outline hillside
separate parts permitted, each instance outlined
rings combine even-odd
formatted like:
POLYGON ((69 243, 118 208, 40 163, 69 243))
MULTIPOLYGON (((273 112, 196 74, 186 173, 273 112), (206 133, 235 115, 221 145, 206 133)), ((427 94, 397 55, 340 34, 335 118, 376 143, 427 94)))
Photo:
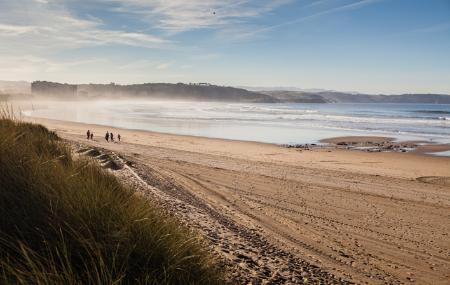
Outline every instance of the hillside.
POLYGON ((36 81, 31 84, 26 82, 20 82, 0 81, 0 95, 4 98, 20 98, 25 97, 31 92, 34 98, 44 98, 68 100, 91 99, 126 99, 133 98, 157 100, 175 100, 198 101, 230 102, 265 103, 406 103, 429 104, 450 104, 450 95, 442 94, 427 94, 375 95, 345 92, 329 91, 318 89, 311 90, 305 89, 275 90, 275 88, 247 88, 250 89, 204 84, 189 84, 179 83, 175 84, 165 83, 151 83, 127 85, 109 84, 65 84, 43 81, 36 81))
POLYGON ((327 91, 314 92, 296 91, 263 91, 264 94, 269 95, 283 102, 308 103, 405 103, 428 104, 450 104, 450 95, 436 94, 413 94, 391 95, 379 95, 357 94, 341 92, 327 91))
POLYGON ((300 91, 302 92, 294 91, 263 91, 263 93, 269 95, 283 103, 328 103, 328 101, 323 97, 315 93, 310 92, 306 92, 300 91))
POLYGON ((211 101, 242 102, 254 102, 273 103, 278 101, 267 95, 238 88, 213 85, 183 84, 183 83, 172 84, 164 83, 148 83, 146 84, 124 85, 117 85, 113 84, 105 85, 96 84, 82 85, 78 85, 79 91, 91 97, 105 96, 134 97, 144 97, 149 99, 168 100, 188 100, 211 101))
POLYGON ((32 94, 36 97, 47 97, 69 99, 99 99, 103 98, 114 99, 123 99, 136 98, 158 100, 179 100, 233 102, 275 103, 279 101, 275 98, 265 94, 254 92, 239 88, 219 86, 206 84, 186 84, 180 83, 176 84, 162 83, 154 83, 127 85, 109 84, 86 84, 76 85, 64 84, 42 81, 32 82, 32 94))

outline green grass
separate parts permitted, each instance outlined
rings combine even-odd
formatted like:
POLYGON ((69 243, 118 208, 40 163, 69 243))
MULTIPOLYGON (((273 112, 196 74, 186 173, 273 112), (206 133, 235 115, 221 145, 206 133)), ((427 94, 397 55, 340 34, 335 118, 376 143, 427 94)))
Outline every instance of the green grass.
POLYGON ((224 284, 222 272, 199 237, 181 226, 176 220, 165 215, 161 209, 135 194, 118 182, 116 178, 103 170, 90 160, 73 160, 69 148, 52 132, 41 126, 12 120, 0 113, 0 284, 224 284))

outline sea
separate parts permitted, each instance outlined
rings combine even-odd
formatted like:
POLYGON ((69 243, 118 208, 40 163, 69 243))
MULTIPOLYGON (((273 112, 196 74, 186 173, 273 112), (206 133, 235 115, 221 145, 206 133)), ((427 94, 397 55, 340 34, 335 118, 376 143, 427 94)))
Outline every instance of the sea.
POLYGON ((166 133, 226 139, 253 141, 280 144, 305 144, 318 143, 325 138, 360 135, 365 136, 381 136, 392 137, 398 140, 410 140, 443 143, 450 143, 450 105, 425 104, 291 104, 241 103, 134 101, 124 101, 60 102, 35 102, 30 110, 22 112, 26 115, 44 118, 96 124, 105 126, 103 130, 95 130, 99 133, 106 132, 109 126, 166 133))

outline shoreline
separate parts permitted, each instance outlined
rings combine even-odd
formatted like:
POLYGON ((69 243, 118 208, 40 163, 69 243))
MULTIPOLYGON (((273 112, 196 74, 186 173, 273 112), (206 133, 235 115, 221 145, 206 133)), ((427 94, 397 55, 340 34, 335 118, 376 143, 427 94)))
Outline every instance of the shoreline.
MULTIPOLYGON (((241 140, 282 145, 288 144, 292 145, 307 144, 321 144, 321 141, 343 135, 367 137, 374 136, 382 137, 391 136, 400 142, 422 140, 427 143, 450 144, 450 137, 439 130, 429 129, 420 129, 402 132, 402 123, 390 131, 394 122, 385 128, 381 125, 367 128, 358 124, 360 117, 355 117, 356 126, 347 128, 345 124, 341 126, 339 117, 336 124, 327 125, 328 118, 314 127, 301 122, 299 126, 288 124, 288 122, 275 120, 273 124, 257 124, 250 121, 216 120, 209 120, 200 115, 198 119, 186 120, 184 113, 174 116, 169 113, 167 119, 162 110, 164 116, 142 117, 139 112, 128 118, 131 113, 123 112, 128 116, 122 117, 119 113, 117 116, 110 113, 119 107, 111 103, 107 112, 99 106, 80 105, 74 107, 73 111, 64 104, 60 106, 55 105, 46 116, 47 110, 43 113, 24 112, 24 115, 39 116, 53 118, 57 120, 79 121, 88 124, 101 124, 107 127, 111 125, 127 129, 149 131, 177 135, 198 136, 230 140, 241 140), (339 127, 335 128, 337 123, 339 127)), ((31 110, 30 103, 24 102, 16 102, 17 106, 21 106, 23 110, 31 110)), ((33 106, 38 110, 45 107, 37 101, 33 106)), ((149 103, 148 110, 153 110, 153 104, 149 103)), ((321 118, 328 113, 319 112, 321 118)), ((190 107, 182 105, 175 108, 185 108, 190 107)), ((272 120, 271 116, 266 120, 272 120)), ((134 108, 133 104, 130 108, 134 108)))
POLYGON ((30 117, 26 117, 22 119, 48 126, 51 129, 65 133, 69 135, 84 138, 85 132, 89 129, 95 133, 95 139, 103 143, 105 131, 111 131, 121 133, 123 141, 128 143, 148 145, 168 148, 194 152, 205 152, 210 154, 225 155, 234 158, 243 158, 251 160, 279 163, 287 163, 291 164, 306 163, 311 167, 343 170, 342 165, 360 164, 358 167, 352 167, 347 170, 365 173, 378 173, 382 175, 401 177, 406 177, 414 179, 420 176, 450 176, 450 156, 436 156, 428 154, 428 150, 433 148, 437 151, 450 150, 450 145, 432 145, 420 146, 421 151, 413 151, 404 153, 392 152, 369 152, 332 146, 315 146, 303 148, 289 148, 281 145, 261 142, 247 141, 172 134, 141 130, 136 130, 58 120, 30 117), (386 171, 382 171, 379 166, 384 166, 386 171), (380 165, 373 168, 374 163, 380 165), (377 161, 370 161, 377 157, 377 161), (101 129, 101 133, 95 131, 101 129), (405 164, 405 160, 410 162, 405 164))
POLYGON ((436 156, 434 153, 446 152, 450 150, 450 144, 432 143, 425 141, 407 141, 409 140, 402 141, 391 137, 371 136, 346 136, 342 137, 337 137, 320 140, 322 142, 337 148, 352 150, 357 150, 371 152, 397 152, 418 154, 436 156))
MULTIPOLYGON (((420 141, 402 140, 393 137, 365 135, 355 135, 331 137, 319 140, 313 143, 297 144, 274 143, 249 140, 232 139, 180 134, 139 129, 116 127, 109 125, 94 124, 88 123, 51 119, 30 116, 21 114, 21 117, 25 120, 30 120, 51 121, 55 122, 81 124, 88 126, 93 126, 100 128, 152 133, 161 135, 204 139, 225 141, 232 142, 244 142, 267 145, 272 145, 280 147, 304 149, 317 148, 331 148, 351 150, 378 152, 403 152, 441 157, 441 155, 433 155, 433 153, 438 153, 450 151, 450 143, 433 143, 429 141, 420 141)), ((448 155, 442 155, 444 158, 448 155)))
POLYGON ((450 209, 450 157, 438 157, 417 153, 369 152, 332 148, 297 149, 262 143, 156 133, 53 120, 28 118, 32 122, 42 124, 72 144, 106 151, 127 161, 134 173, 122 178, 127 182, 137 178, 137 183, 145 183, 144 195, 156 200, 162 195, 170 195, 162 200, 172 212, 183 219, 189 225, 203 233, 219 256, 243 272, 248 280, 276 280, 274 276, 288 280, 310 264, 338 277, 357 283, 377 284, 381 283, 398 284, 414 280, 421 284, 444 284, 450 277, 450 262, 444 249, 449 242, 450 225, 440 222, 448 217, 450 209), (121 134, 123 139, 120 143, 107 143, 103 137, 106 130, 121 134), (88 129, 95 131, 94 140, 87 140, 85 134, 88 129), (291 265, 293 259, 297 267, 293 273, 291 265))

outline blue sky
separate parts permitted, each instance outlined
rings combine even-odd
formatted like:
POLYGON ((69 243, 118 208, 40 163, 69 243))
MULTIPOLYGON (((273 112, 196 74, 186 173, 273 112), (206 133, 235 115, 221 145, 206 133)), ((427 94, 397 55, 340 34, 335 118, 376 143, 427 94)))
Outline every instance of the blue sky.
POLYGON ((80 83, 206 82, 222 85, 243 86, 276 86, 326 89, 372 93, 450 93, 450 0, 181 0, 0 0, 0 80, 46 80, 80 83))

